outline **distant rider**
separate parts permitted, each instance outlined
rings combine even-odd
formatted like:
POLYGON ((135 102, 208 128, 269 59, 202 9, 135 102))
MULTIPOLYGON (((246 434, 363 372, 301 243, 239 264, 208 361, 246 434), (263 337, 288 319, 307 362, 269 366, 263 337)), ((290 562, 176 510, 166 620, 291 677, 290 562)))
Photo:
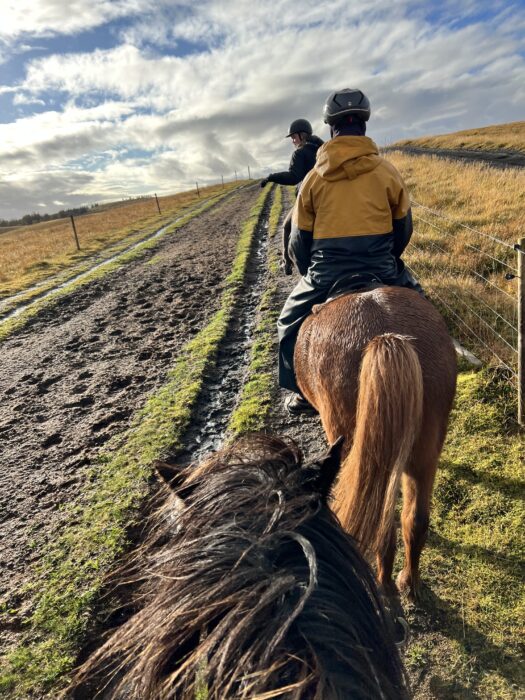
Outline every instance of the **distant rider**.
MULTIPOLYGON (((291 122, 286 138, 290 137, 295 148, 288 170, 270 174, 260 182, 262 188, 269 182, 273 182, 283 185, 299 185, 307 174, 314 166, 318 148, 323 144, 322 140, 313 134, 312 126, 308 120, 300 118, 291 122)), ((284 270, 287 275, 291 275, 293 270, 292 264, 288 252, 288 246, 291 228, 292 209, 291 208, 283 223, 283 247, 282 251, 284 270)))
POLYGON ((294 208, 289 253, 303 276, 288 298, 278 321, 279 347, 279 385, 296 393, 286 401, 290 413, 310 412, 314 409, 300 394, 294 375, 293 362, 294 349, 300 326, 315 304, 325 302, 334 283, 350 276, 363 281, 363 288, 373 278, 385 284, 411 287, 417 291, 422 291, 416 281, 408 274, 400 257, 412 236, 412 222, 409 195, 400 174, 390 162, 379 156, 376 144, 365 135, 367 122, 370 116, 370 102, 361 90, 344 89, 329 95, 324 108, 324 120, 330 127, 331 139, 319 149, 315 166, 302 183, 294 208))

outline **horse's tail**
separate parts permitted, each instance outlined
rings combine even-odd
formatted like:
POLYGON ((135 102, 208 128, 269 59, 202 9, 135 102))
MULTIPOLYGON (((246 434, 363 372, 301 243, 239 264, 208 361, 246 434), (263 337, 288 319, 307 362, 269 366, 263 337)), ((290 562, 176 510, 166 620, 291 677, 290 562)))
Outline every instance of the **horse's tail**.
POLYGON ((355 432, 352 448, 342 466, 335 492, 334 509, 344 527, 358 542, 363 551, 368 550, 380 552, 387 544, 394 518, 396 502, 401 474, 408 460, 421 427, 423 406, 423 377, 418 356, 408 337, 394 334, 385 334, 374 337, 365 348, 359 378, 355 432))

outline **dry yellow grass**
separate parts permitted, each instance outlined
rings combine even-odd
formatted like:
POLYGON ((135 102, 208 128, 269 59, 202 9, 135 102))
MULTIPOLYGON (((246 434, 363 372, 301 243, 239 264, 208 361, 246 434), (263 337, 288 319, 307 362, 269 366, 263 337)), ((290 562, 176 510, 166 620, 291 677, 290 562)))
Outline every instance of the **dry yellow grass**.
MULTIPOLYGON (((70 219, 61 219, 16 229, 0 234, 0 296, 6 296, 26 288, 80 261, 109 246, 141 232, 146 234, 160 227, 182 209, 200 201, 195 190, 158 198, 162 214, 159 215, 154 198, 137 200, 102 206, 92 213, 74 218, 81 249, 77 252, 70 219)), ((200 199, 218 194, 237 185, 233 183, 225 186, 218 185, 202 188, 200 199)))
POLYGON ((525 153, 525 121, 516 122, 460 131, 448 134, 428 136, 398 141, 392 146, 412 146, 433 149, 472 150, 505 151, 517 151, 525 153))
POLYGON ((522 221, 525 208, 525 171, 496 170, 482 164, 465 164, 430 156, 412 156, 394 151, 387 156, 402 173, 414 201, 441 213, 451 221, 438 217, 422 207, 413 205, 415 231, 411 245, 404 257, 430 294, 441 306, 458 337, 483 358, 490 359, 492 355, 486 346, 515 371, 517 359, 517 279, 507 280, 504 276, 517 267, 517 254, 511 247, 524 235, 522 221), (459 225, 464 224, 508 244, 504 246, 459 225))

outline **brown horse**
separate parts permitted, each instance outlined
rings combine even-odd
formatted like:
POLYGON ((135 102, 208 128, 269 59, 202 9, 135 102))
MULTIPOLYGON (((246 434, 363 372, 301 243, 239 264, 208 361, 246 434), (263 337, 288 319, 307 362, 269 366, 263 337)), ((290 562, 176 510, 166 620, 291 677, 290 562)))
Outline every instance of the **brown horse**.
POLYGON ((405 562, 397 580, 398 588, 413 598, 417 597, 419 582, 419 559, 427 536, 431 496, 438 460, 446 433, 448 418, 454 396, 457 371, 454 348, 442 317, 430 302, 412 290, 396 287, 382 287, 374 290, 347 294, 314 308, 313 313, 302 325, 295 350, 294 361, 298 384, 303 394, 319 412, 328 440, 333 443, 340 435, 345 437, 344 460, 335 490, 333 507, 343 526, 359 542, 362 551, 376 554, 379 582, 387 594, 396 594, 392 576, 396 545, 395 506, 401 479, 403 488, 402 528, 405 547, 405 562))

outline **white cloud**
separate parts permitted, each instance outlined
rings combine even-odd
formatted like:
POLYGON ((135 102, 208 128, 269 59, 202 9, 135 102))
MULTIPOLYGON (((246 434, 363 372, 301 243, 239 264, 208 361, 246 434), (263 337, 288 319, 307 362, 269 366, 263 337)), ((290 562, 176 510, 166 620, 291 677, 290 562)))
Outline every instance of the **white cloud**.
POLYGON ((13 104, 18 106, 22 105, 26 105, 33 104, 45 106, 45 101, 37 98, 26 93, 22 92, 18 92, 13 99, 13 104))
POLYGON ((0 36, 10 40, 20 35, 47 36, 55 34, 71 34, 99 26, 110 20, 139 13, 147 8, 148 3, 142 0, 3 0, 2 7, 2 21, 0 25, 0 36))
MULTIPOLYGON (((45 170, 60 172, 54 183, 67 183, 67 174, 76 174, 64 191, 42 197, 35 190, 33 202, 54 200, 78 203, 78 196, 101 198, 121 192, 168 191, 198 179, 206 182, 250 167, 254 175, 285 167, 291 154, 290 143, 283 138, 290 121, 299 115, 310 119, 321 137, 327 133, 321 119, 322 104, 330 91, 341 86, 361 87, 371 98, 373 113, 369 134, 382 144, 401 136, 463 128, 522 118, 525 105, 525 63, 519 39, 524 28, 508 9, 489 22, 461 25, 454 2, 446 0, 439 6, 443 24, 432 24, 424 18, 428 2, 376 0, 364 3, 333 0, 329 11, 316 0, 307 0, 299 6, 290 0, 275 0, 271 7, 246 0, 210 0, 198 3, 138 0, 115 2, 76 0, 75 8, 85 28, 124 16, 138 19, 120 30, 120 44, 110 49, 50 55, 31 60, 20 86, 0 86, 0 95, 16 91, 13 102, 20 106, 60 99, 58 108, 0 125, 0 170, 15 187, 34 187, 34 175, 45 170), (188 42, 191 52, 183 56, 174 54, 188 42)), ((65 0, 31 3, 36 9, 26 23, 30 34, 76 31, 81 21, 64 14, 65 0)), ((489 3, 467 1, 463 17, 483 10, 489 3)), ((9 32, 22 32, 22 14, 14 13, 9 32)), ((26 0, 17 4, 31 14, 26 0)))

